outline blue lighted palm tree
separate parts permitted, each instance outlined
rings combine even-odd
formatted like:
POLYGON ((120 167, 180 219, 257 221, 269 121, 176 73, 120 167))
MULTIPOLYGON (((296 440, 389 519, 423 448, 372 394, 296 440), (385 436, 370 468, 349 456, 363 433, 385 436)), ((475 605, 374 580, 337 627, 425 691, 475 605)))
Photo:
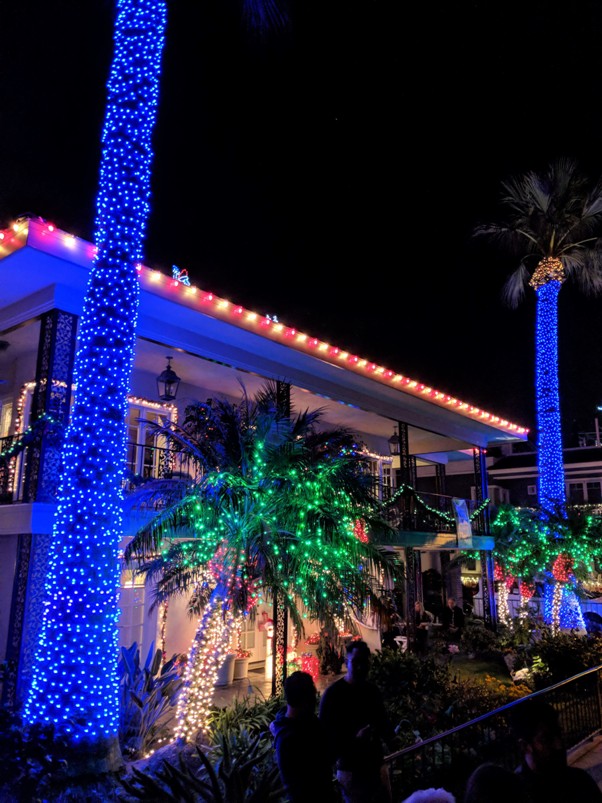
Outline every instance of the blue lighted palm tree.
POLYGON ((516 260, 516 268, 505 283, 504 296, 510 306, 515 307, 522 299, 527 286, 531 287, 537 295, 536 320, 536 371, 535 382, 538 462, 539 476, 538 496, 540 508, 545 516, 564 516, 566 503, 561 426, 558 364, 558 295, 565 280, 572 279, 588 294, 602 293, 602 251, 599 238, 602 233, 602 181, 592 182, 580 172, 575 161, 569 158, 560 158, 553 162, 541 173, 531 172, 503 183, 502 204, 507 212, 506 221, 477 226, 474 236, 485 236, 516 260))
MULTIPOLYGON (((97 250, 84 301, 74 371, 76 387, 73 411, 65 442, 63 474, 53 532, 45 590, 45 608, 24 708, 25 723, 53 723, 71 747, 70 773, 87 774, 115 770, 122 761, 118 745, 117 596, 120 569, 118 550, 122 537, 122 487, 126 450, 126 417, 135 346, 139 290, 137 267, 143 256, 143 243, 150 210, 151 138, 157 112, 161 62, 167 19, 167 0, 116 0, 113 59, 108 83, 94 238, 97 250)), ((274 0, 244 0, 244 13, 250 25, 280 29, 287 21, 274 0)))
POLYGON ((103 134, 95 232, 96 255, 86 291, 75 359, 75 402, 65 441, 64 466, 47 572, 44 615, 24 711, 26 723, 53 723, 74 749, 69 761, 73 773, 79 761, 81 773, 114 770, 121 762, 117 736, 118 729, 117 624, 119 573, 118 549, 122 535, 122 486, 126 449, 126 418, 135 344, 139 289, 137 266, 142 258, 143 242, 150 207, 151 137, 156 117, 161 60, 166 22, 166 3, 159 0, 117 0, 114 34, 114 53, 107 89, 108 98, 103 134))
POLYGON ((546 619, 555 627, 584 627, 583 618, 575 595, 565 584, 575 566, 570 560, 571 572, 558 575, 558 561, 568 560, 569 556, 564 548, 567 516, 560 407, 558 360, 558 296, 564 281, 572 278, 585 293, 597 294, 602 291, 602 251, 600 247, 602 228, 602 181, 593 182, 580 172, 574 159, 561 158, 551 163, 542 173, 531 172, 503 183, 502 203, 507 211, 506 221, 500 224, 481 225, 475 229, 475 236, 486 236, 516 259, 517 267, 505 284, 504 295, 511 306, 516 306, 523 297, 527 285, 536 292, 536 341, 535 400, 536 404, 539 516, 554 547, 551 551, 558 556, 553 566, 547 566, 546 619))

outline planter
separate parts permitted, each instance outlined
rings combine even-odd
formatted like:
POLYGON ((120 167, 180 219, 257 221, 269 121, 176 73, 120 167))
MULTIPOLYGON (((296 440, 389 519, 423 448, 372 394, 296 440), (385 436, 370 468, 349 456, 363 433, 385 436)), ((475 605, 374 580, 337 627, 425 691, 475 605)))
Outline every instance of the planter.
POLYGON ((247 677, 248 673, 249 658, 247 657, 245 658, 236 658, 234 662, 233 677, 234 680, 242 679, 247 677))
POLYGON ((216 682, 216 686, 223 687, 232 685, 234 677, 234 667, 236 656, 234 652, 227 654, 224 662, 218 671, 216 682))

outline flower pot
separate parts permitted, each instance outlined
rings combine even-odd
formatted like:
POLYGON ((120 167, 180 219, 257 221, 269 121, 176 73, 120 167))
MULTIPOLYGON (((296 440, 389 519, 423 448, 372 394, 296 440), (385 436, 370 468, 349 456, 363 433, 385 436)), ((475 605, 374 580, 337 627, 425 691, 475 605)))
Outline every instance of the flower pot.
POLYGON ((236 656, 234 652, 227 654, 223 664, 218 671, 216 682, 216 686, 220 686, 220 687, 232 685, 234 677, 234 667, 236 656))
POLYGON ((247 677, 248 673, 249 657, 241 658, 237 657, 234 662, 233 677, 234 680, 242 679, 247 677))

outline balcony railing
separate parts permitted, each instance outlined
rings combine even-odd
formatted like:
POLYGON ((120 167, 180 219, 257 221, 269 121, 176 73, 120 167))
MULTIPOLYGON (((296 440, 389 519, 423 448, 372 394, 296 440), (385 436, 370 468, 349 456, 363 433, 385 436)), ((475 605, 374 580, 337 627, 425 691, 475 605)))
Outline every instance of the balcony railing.
MULTIPOLYGON (((387 520, 396 530, 423 533, 457 534, 457 524, 454 497, 439 494, 419 492, 408 486, 395 496, 387 506, 387 520)), ((475 500, 465 500, 468 514, 470 518, 472 530, 475 535, 486 535, 485 512, 475 500)))
MULTIPOLYGON (((127 442, 127 464, 123 487, 125 492, 131 491, 143 481, 150 479, 180 478, 195 481, 200 477, 200 466, 190 456, 169 448, 143 443, 127 442)), ((0 458, 0 505, 18 502, 38 500, 35 485, 37 477, 31 478, 27 470, 28 462, 31 458, 30 446, 16 455, 0 458)), ((61 464, 53 466, 54 473, 52 477, 45 476, 45 490, 50 499, 56 499, 60 478, 61 464)), ((0 439, 0 455, 10 455, 11 448, 20 441, 20 436, 16 435, 0 439)), ((34 444, 38 449, 40 444, 34 444)))
MULTIPOLYGON (((394 497, 387 506, 387 517, 392 526, 399 531, 421 533, 434 533, 455 535, 457 530, 453 499, 449 496, 418 492, 408 487, 394 497)), ((197 480, 201 473, 200 466, 191 457, 176 450, 150 442, 143 443, 129 442, 127 446, 126 471, 123 488, 125 492, 131 491, 143 481, 150 479, 175 478, 197 480)), ((28 461, 32 460, 33 449, 37 450, 38 458, 44 444, 37 442, 27 447, 16 455, 0 458, 0 505, 26 501, 41 501, 38 490, 39 476, 38 471, 28 471, 28 461)), ((43 480, 45 501, 56 499, 61 469, 60 460, 45 462, 43 480)), ((11 455, 11 449, 21 440, 19 435, 0 438, 0 455, 11 455)), ((475 535, 485 534, 483 512, 472 519, 472 527, 475 535)), ((476 502, 465 500, 471 518, 478 511, 476 502)))
POLYGON ((494 762, 512 770, 519 764, 520 757, 515 740, 510 731, 509 715, 514 707, 535 696, 541 696, 557 710, 567 750, 578 747, 602 731, 602 666, 598 666, 529 696, 515 701, 436 736, 388 756, 387 761, 390 768, 395 800, 402 800, 419 788, 442 787, 451 792, 460 800, 463 796, 464 786, 471 772, 482 762, 494 762))

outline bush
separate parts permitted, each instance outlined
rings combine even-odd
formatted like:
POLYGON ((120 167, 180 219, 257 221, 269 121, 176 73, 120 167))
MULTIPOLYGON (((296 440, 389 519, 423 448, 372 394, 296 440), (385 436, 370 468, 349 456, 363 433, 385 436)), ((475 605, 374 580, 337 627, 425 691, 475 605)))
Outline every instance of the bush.
POLYGON ((56 779, 65 777, 67 765, 65 759, 66 745, 58 739, 52 725, 25 725, 22 720, 20 714, 5 708, 0 708, 0 760, 2 768, 3 780, 0 784, 0 801, 32 801, 42 799, 42 795, 56 779))
POLYGON ((499 640, 497 635, 485 626, 481 620, 468 620, 462 631, 460 639, 460 646, 463 651, 467 653, 472 653, 478 656, 491 656, 499 651, 499 640))
POLYGON ((535 688, 539 690, 555 683, 559 682, 579 673, 602 664, 602 636, 595 634, 581 635, 575 632, 562 632, 554 634, 550 627, 542 627, 540 639, 532 646, 533 660, 531 672, 535 688))

